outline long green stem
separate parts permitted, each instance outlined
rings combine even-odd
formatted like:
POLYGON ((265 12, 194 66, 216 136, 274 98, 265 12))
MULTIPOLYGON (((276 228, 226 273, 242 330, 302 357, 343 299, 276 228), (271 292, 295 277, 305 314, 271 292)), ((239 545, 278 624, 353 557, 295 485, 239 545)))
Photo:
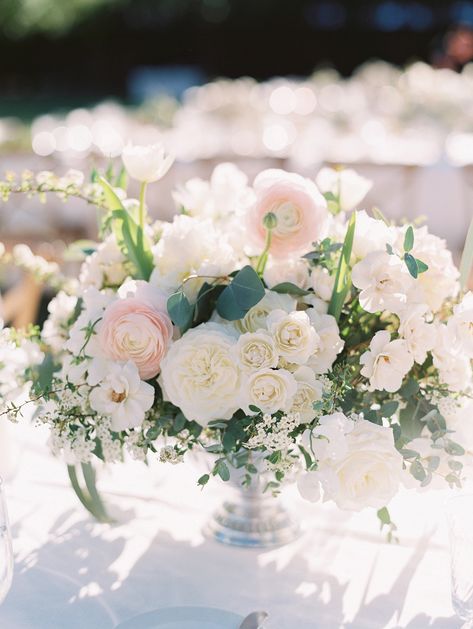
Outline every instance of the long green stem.
POLYGON ((256 267, 256 271, 260 277, 263 275, 267 262, 272 240, 272 229, 268 228, 266 234, 265 247, 261 255, 258 260, 256 267))
POLYGON ((142 229, 144 229, 145 223, 145 201, 147 185, 147 182, 142 182, 140 187, 139 204, 139 224, 142 229))

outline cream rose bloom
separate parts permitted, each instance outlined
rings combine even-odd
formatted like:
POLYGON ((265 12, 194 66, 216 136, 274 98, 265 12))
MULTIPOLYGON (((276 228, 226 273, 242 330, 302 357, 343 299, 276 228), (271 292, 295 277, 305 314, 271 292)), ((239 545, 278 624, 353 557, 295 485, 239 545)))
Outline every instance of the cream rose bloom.
POLYGON ((404 377, 412 367, 414 362, 413 356, 409 353, 407 341, 401 339, 397 339, 391 342, 391 336, 388 331, 384 330, 376 333, 370 343, 369 350, 361 355, 360 362, 363 366, 361 370, 361 374, 369 379, 369 390, 385 390, 389 392, 397 392, 401 386, 404 377))
POLYGON ((278 411, 288 411, 292 404, 293 398, 297 390, 297 383, 293 375, 286 370, 282 369, 275 370, 271 369, 263 369, 250 375, 243 382, 240 393, 240 406, 247 414, 254 414, 249 405, 255 406, 260 409, 263 413, 274 413, 278 411))
POLYGON ((332 295, 335 282, 335 276, 330 275, 329 271, 325 268, 320 266, 315 266, 312 270, 310 278, 313 289, 316 295, 321 299, 327 302, 331 300, 332 295))
POLYGON ((317 374, 324 374, 331 370, 333 364, 345 345, 339 334, 339 329, 336 320, 332 315, 319 313, 315 308, 310 308, 306 311, 312 324, 316 331, 318 336, 318 343, 307 364, 317 374))
POLYGON ((265 331, 241 334, 235 346, 235 356, 242 370, 247 371, 256 371, 265 368, 273 368, 277 366, 279 360, 279 356, 274 342, 270 334, 265 331))
POLYGON ((293 399, 292 405, 290 411, 292 413, 298 413, 302 423, 310 422, 315 418, 316 414, 313 406, 315 402, 322 399, 323 391, 323 386, 321 382, 317 380, 313 370, 305 366, 300 366, 293 374, 297 384, 297 389, 293 399))
POLYGON ((328 213, 326 201, 313 182, 299 175, 276 169, 269 169, 259 174, 254 181, 254 189, 256 196, 256 202, 249 210, 247 216, 248 232, 261 249, 265 246, 266 232, 263 222, 265 215, 273 212, 278 223, 272 232, 272 242, 270 252, 274 258, 285 258, 296 253, 304 253, 309 250, 313 242, 318 241, 326 235, 328 227, 328 213))
POLYGON ((471 387, 473 377, 471 363, 470 359, 463 349, 457 338, 454 327, 440 323, 436 325, 436 342, 432 352, 434 366, 438 369, 440 381, 448 386, 451 391, 463 391, 471 387))
POLYGON ((319 342, 319 338, 306 312, 300 311, 294 311, 288 314, 282 310, 275 310, 268 315, 267 322, 268 329, 272 336, 279 355, 288 362, 300 365, 306 363, 309 358, 315 351, 319 342))
POLYGON ((427 353, 434 347, 436 340, 436 333, 435 326, 431 323, 427 323, 425 317, 429 314, 428 307, 422 304, 416 304, 407 308, 399 314, 400 324, 398 332, 400 336, 406 340, 408 348, 414 359, 419 364, 423 364, 427 357, 427 353))
POLYGON ((180 339, 173 343, 162 363, 160 380, 165 398, 181 409, 188 420, 193 420, 204 426, 210 421, 218 419, 230 419, 239 406, 237 398, 241 382, 241 371, 234 357, 234 347, 236 339, 227 333, 227 330, 215 323, 206 323, 188 331, 180 339))
POLYGON ((262 329, 267 329, 267 316, 274 310, 280 309, 288 313, 296 309, 297 301, 286 294, 281 294, 267 290, 264 297, 254 306, 248 311, 244 318, 235 322, 235 326, 239 332, 255 332, 262 329))
POLYGON ((283 282, 290 282, 303 289, 307 287, 309 283, 309 271, 307 261, 300 258, 291 258, 283 260, 275 260, 270 258, 264 272, 264 280, 267 286, 271 288, 283 282))
POLYGON ((370 253, 377 251, 385 252, 387 244, 394 245, 395 235, 391 228, 382 221, 369 216, 365 210, 356 212, 356 227, 354 237, 352 252, 352 260, 359 260, 364 258, 370 253))

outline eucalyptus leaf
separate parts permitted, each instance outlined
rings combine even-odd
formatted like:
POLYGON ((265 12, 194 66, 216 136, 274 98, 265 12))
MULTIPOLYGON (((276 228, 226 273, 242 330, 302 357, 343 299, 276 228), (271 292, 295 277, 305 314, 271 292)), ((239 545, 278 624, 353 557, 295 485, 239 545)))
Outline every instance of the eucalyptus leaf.
POLYGON ((418 272, 418 267, 416 258, 409 253, 406 252, 404 255, 404 260, 406 264, 408 270, 411 276, 415 279, 417 279, 419 271, 418 272))
POLYGON ((170 296, 167 301, 167 309, 170 317, 174 324, 178 326, 181 330, 182 333, 189 328, 193 320, 194 308, 190 303, 183 291, 178 291, 170 296))
POLYGON ((247 265, 240 270, 235 276, 229 285, 223 290, 218 299, 216 305, 216 309, 219 315, 225 319, 231 321, 237 320, 243 318, 251 307, 255 305, 264 297, 265 293, 264 285, 256 272, 251 266, 247 265))
POLYGON ((409 253, 412 249, 414 244, 414 232, 412 226, 409 226, 406 231, 404 239, 404 251, 409 253))
POLYGON ((310 294, 310 292, 301 288, 294 284, 290 282, 284 282, 273 286, 270 290, 277 293, 282 294, 288 294, 296 296, 305 296, 310 294))

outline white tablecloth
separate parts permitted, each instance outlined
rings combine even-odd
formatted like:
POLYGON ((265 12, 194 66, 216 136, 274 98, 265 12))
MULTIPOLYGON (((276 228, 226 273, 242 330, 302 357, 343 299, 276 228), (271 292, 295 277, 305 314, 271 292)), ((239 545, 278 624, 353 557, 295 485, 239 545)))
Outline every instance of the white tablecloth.
POLYGON ((307 531, 301 539, 283 548, 268 550, 250 550, 227 547, 201 536, 202 525, 227 491, 223 484, 216 481, 201 492, 195 483, 200 471, 189 466, 158 465, 149 470, 135 462, 102 473, 101 483, 119 523, 113 526, 95 523, 82 509, 68 485, 65 469, 59 461, 50 459, 43 445, 43 434, 28 428, 22 431, 22 452, 18 474, 6 485, 16 561, 13 586, 0 611, 1 629, 112 629, 116 624, 137 614, 164 606, 199 605, 223 608, 244 614, 258 608, 270 612, 269 629, 391 629, 395 628, 424 629, 452 629, 461 626, 452 613, 449 589, 449 560, 443 511, 444 495, 405 493, 394 501, 390 510, 399 527, 400 545, 386 543, 379 532, 375 514, 370 511, 352 516, 327 505, 302 504, 289 489, 286 498, 306 521, 307 531))

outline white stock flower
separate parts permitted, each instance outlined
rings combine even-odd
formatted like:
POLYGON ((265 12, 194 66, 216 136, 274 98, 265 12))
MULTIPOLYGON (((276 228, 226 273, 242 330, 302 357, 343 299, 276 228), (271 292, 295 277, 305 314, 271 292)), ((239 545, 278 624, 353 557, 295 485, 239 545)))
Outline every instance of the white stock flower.
POLYGON ((267 329, 267 316, 274 310, 280 309, 288 313, 295 310, 297 304, 296 300, 286 294, 280 294, 266 289, 265 296, 259 302, 248 311, 244 318, 235 322, 236 328, 241 332, 255 332, 262 329, 267 329))
POLYGON ((330 275, 329 271, 325 268, 321 266, 317 266, 312 269, 310 278, 313 289, 316 295, 321 299, 328 302, 330 301, 332 295, 335 282, 335 276, 330 275))
POLYGON ((322 399, 323 391, 323 384, 317 379, 313 370, 305 366, 300 366, 293 374, 297 384, 297 390, 294 396, 290 412, 298 414, 302 423, 309 422, 315 418, 316 413, 313 407, 314 403, 322 399))
POLYGON ((415 361, 419 364, 423 364, 427 358, 427 354, 434 347, 436 339, 436 333, 435 326, 431 323, 427 323, 425 318, 429 311, 427 306, 423 304, 415 304, 412 306, 407 306, 405 310, 401 311, 399 315, 400 320, 399 335, 407 342, 407 346, 415 361))
POLYGON ((79 279, 82 287, 95 286, 98 290, 105 286, 118 286, 125 280, 128 274, 126 259, 117 244, 113 235, 111 234, 99 245, 96 251, 88 255, 81 268, 79 279))
POLYGON ((207 323, 190 330, 170 346, 167 354, 161 364, 161 373, 160 380, 165 398, 180 408, 188 420, 194 420, 204 426, 211 420, 220 419, 230 419, 239 406, 237 398, 240 387, 241 373, 238 365, 234 359, 233 347, 236 340, 226 332, 226 328, 214 323, 207 323))
POLYGON ((164 147, 161 143, 150 145, 128 145, 123 149, 122 158, 125 167, 130 177, 141 182, 152 183, 162 178, 167 172, 175 159, 170 155, 166 155, 164 147))
POLYGON ((365 210, 356 212, 356 223, 352 251, 352 260, 358 260, 363 259, 370 253, 374 251, 386 251, 386 244, 393 245, 395 236, 390 227, 381 220, 369 216, 365 210))
POLYGON ((247 371, 254 371, 265 368, 273 368, 277 366, 279 360, 279 356, 273 340, 270 334, 265 331, 250 333, 245 333, 240 336, 235 347, 235 352, 236 358, 242 370, 247 371))
POLYGON ((327 167, 323 167, 319 172, 316 178, 316 183, 319 189, 324 193, 331 192, 339 201, 340 207, 342 211, 349 211, 355 208, 365 197, 373 185, 371 181, 360 175, 354 169, 334 169, 327 167))
POLYGON ((266 284, 270 289, 278 284, 285 282, 290 282, 303 289, 307 288, 309 281, 309 272, 307 262, 300 258, 289 258, 283 261, 270 258, 264 272, 264 280, 266 284))
POLYGON ((434 366, 438 369, 440 381, 447 385, 451 391, 463 391, 471 386, 473 374, 472 375, 471 361, 464 351, 456 336, 454 328, 451 326, 439 323, 436 327, 436 342, 432 352, 434 366))
MULTIPOLYGON (((236 268, 236 261, 234 252, 222 233, 220 233, 210 221, 205 221, 185 215, 175 216, 172 223, 165 224, 160 240, 153 249, 155 267, 149 282, 168 292, 175 292, 185 279, 192 275, 205 276, 225 276, 236 268)), ((206 278, 202 277, 195 280, 188 281, 185 285, 186 294, 192 301, 196 298, 198 291, 206 278)))
POLYGON ((406 341, 401 339, 391 341, 391 336, 388 331, 384 330, 376 333, 372 339, 368 350, 360 356, 360 364, 364 365, 361 370, 361 374, 369 379, 369 390, 385 390, 389 392, 396 392, 401 386, 404 377, 412 367, 414 361, 412 356, 408 350, 408 345, 406 341))
POLYGON ((306 312, 300 311, 295 311, 288 313, 282 310, 274 310, 268 315, 267 322, 267 327, 273 338, 279 355, 289 362, 300 365, 306 363, 309 358, 315 351, 319 344, 319 338, 306 312))
POLYGON ((448 324, 453 330, 462 348, 470 358, 473 358, 473 292, 469 291, 463 298, 459 304, 454 307, 454 315, 449 319, 448 324))
POLYGON ((324 374, 331 370, 333 364, 344 346, 344 341, 340 338, 339 329, 336 320, 332 315, 319 313, 315 308, 310 308, 306 311, 309 318, 318 335, 318 341, 317 346, 314 352, 309 358, 307 364, 313 369, 316 374, 324 374))
POLYGON ((407 301, 407 296, 414 284, 414 280, 408 272, 404 262, 394 255, 390 255, 384 251, 376 251, 370 253, 353 267, 352 274, 352 282, 360 291, 359 300, 362 307, 368 312, 373 313, 386 310, 395 313, 402 309, 407 301))
POLYGON ((154 388, 148 383, 141 381, 136 366, 130 362, 123 364, 110 362, 107 366, 100 384, 91 391, 89 398, 91 408, 101 415, 110 417, 113 431, 119 431, 142 425, 146 413, 154 403, 154 388))
POLYGON ((293 398, 297 390, 297 383, 293 375, 285 369, 263 369, 249 375, 242 383, 240 394, 240 406, 246 413, 253 414, 249 406, 252 405, 257 407, 264 413, 272 414, 278 411, 288 411, 291 406, 293 398))

